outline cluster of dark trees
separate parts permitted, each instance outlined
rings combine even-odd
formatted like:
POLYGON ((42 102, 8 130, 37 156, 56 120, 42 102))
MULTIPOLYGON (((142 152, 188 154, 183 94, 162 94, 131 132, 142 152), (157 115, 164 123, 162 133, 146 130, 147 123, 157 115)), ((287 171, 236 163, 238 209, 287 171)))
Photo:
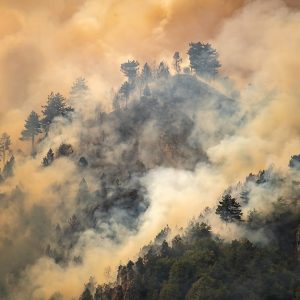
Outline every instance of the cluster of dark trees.
POLYGON ((59 93, 52 93, 48 97, 46 105, 42 106, 42 118, 34 111, 31 112, 25 122, 24 129, 21 133, 21 140, 31 140, 32 149, 31 152, 32 156, 35 156, 36 152, 35 147, 35 137, 43 131, 47 136, 50 126, 56 117, 70 118, 70 114, 74 109, 66 104, 66 99, 59 93))
MULTIPOLYGON (((219 203, 215 211, 224 222, 237 222, 241 228, 251 236, 259 230, 263 231, 269 242, 252 242, 246 238, 227 242, 212 233, 211 228, 206 222, 207 216, 213 211, 206 209, 198 219, 192 221, 186 230, 171 239, 170 228, 166 227, 157 236, 153 242, 143 248, 139 257, 135 262, 130 261, 125 265, 119 265, 116 282, 97 286, 93 280, 86 284, 80 300, 137 300, 144 299, 179 300, 183 299, 194 300, 210 300, 271 299, 277 300, 300 299, 300 262, 297 250, 297 228, 299 228, 300 210, 297 197, 291 201, 291 197, 288 193, 285 198, 280 197, 272 203, 273 207, 268 213, 263 215, 254 209, 242 220, 242 206, 229 193, 225 193, 219 203)), ((267 176, 267 171, 262 171, 256 175, 250 174, 246 180, 265 186, 272 183, 275 179, 267 176)), ((293 189, 289 192, 299 194, 299 190, 293 189)), ((285 181, 289 179, 276 179, 285 181)))
MULTIPOLYGON (((139 62, 135 60, 129 60, 121 65, 121 71, 128 79, 121 86, 119 90, 114 97, 113 102, 113 106, 114 110, 120 110, 122 99, 125 104, 123 106, 126 110, 128 106, 128 100, 132 92, 137 88, 139 89, 139 93, 147 97, 151 95, 151 91, 148 85, 154 80, 167 79, 170 75, 169 66, 163 61, 160 62, 158 66, 151 67, 148 63, 145 63, 140 73, 139 70, 139 62)), ((183 69, 184 73, 190 73, 192 70, 196 74, 206 79, 214 78, 217 74, 221 65, 218 59, 218 53, 210 44, 198 42, 189 44, 189 49, 187 53, 189 57, 190 67, 186 67, 183 69)), ((176 74, 180 74, 182 71, 181 65, 183 60, 179 52, 177 50, 173 56, 173 67, 176 74)))
MULTIPOLYGON (((34 111, 30 113, 25 121, 24 129, 22 130, 20 140, 31 140, 31 155, 34 157, 36 154, 35 143, 35 139, 39 134, 43 133, 47 136, 51 125, 56 117, 60 117, 65 118, 71 120, 71 113, 75 110, 69 105, 68 105, 65 97, 59 93, 54 93, 52 91, 48 97, 47 103, 42 107, 42 115, 40 118, 39 114, 34 111)), ((71 88, 69 102, 74 103, 79 100, 83 100, 88 91, 88 87, 84 78, 81 77, 76 79, 71 88)), ((43 163, 46 166, 50 164, 53 161, 51 153, 52 149, 50 149, 46 157, 44 158, 43 163)))
MULTIPOLYGON (((151 96, 151 91, 148 84, 155 79, 162 79, 170 77, 169 66, 163 61, 159 63, 158 67, 151 68, 149 64, 145 63, 140 73, 139 70, 139 62, 135 60, 129 60, 121 65, 121 71, 127 79, 121 86, 113 98, 113 109, 118 111, 121 107, 121 103, 124 102, 123 108, 127 109, 128 105, 128 101, 131 94, 137 87, 144 96, 151 96)), ((46 137, 50 127, 56 117, 71 118, 71 114, 74 110, 71 106, 67 104, 65 97, 59 93, 55 93, 51 92, 48 98, 46 105, 42 106, 41 117, 37 112, 33 111, 29 114, 25 122, 24 128, 21 133, 21 140, 31 140, 31 154, 34 158, 36 154, 35 143, 35 137, 44 132, 46 137)), ((209 44, 199 42, 189 44, 188 54, 190 62, 190 68, 185 68, 184 72, 189 74, 191 69, 198 75, 207 78, 212 78, 216 76, 221 65, 218 59, 218 52, 209 44)), ((76 103, 76 101, 84 99, 88 91, 88 87, 84 78, 80 77, 74 82, 70 92, 70 103, 76 103)), ((177 50, 173 56, 173 65, 174 69, 177 74, 181 73, 182 57, 177 50)), ((45 157, 45 167, 52 161, 45 157)))
MULTIPOLYGON (((151 67, 147 62, 139 72, 139 62, 135 60, 129 60, 121 65, 121 71, 127 79, 121 86, 113 98, 113 110, 118 111, 122 106, 127 110, 129 97, 134 91, 139 90, 140 96, 151 97, 151 91, 149 85, 153 80, 167 79, 170 75, 169 66, 163 61, 156 67, 151 67)), ((71 120, 74 108, 67 104, 66 98, 59 93, 55 93, 51 92, 46 103, 42 108, 41 115, 34 111, 30 113, 25 121, 24 128, 21 133, 21 140, 31 140, 31 154, 34 158, 36 154, 36 137, 43 133, 47 137, 49 129, 55 118, 60 117, 71 120)), ((209 44, 199 42, 189 44, 188 54, 190 62, 190 68, 184 68, 184 73, 189 73, 193 71, 198 75, 207 78, 212 78, 216 76, 221 65, 218 59, 218 52, 209 44)), ((85 99, 89 89, 85 80, 82 76, 76 79, 71 88, 69 102, 74 104, 85 99)), ((176 74, 182 73, 182 57, 177 50, 173 56, 173 66, 176 74)), ((48 166, 54 161, 54 154, 51 148, 42 161, 43 166, 48 166)), ((3 156, 5 162, 5 153, 0 150, 3 156)))

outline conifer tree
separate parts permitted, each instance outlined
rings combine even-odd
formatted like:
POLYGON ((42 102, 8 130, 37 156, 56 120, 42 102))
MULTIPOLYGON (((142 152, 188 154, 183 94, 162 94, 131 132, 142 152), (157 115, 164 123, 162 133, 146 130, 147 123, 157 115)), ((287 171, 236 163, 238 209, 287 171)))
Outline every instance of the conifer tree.
POLYGON ((142 82, 144 85, 148 83, 150 80, 151 82, 152 76, 152 71, 148 63, 144 63, 146 64, 144 65, 141 73, 141 78, 142 82))
POLYGON ((3 166, 5 166, 6 162, 6 156, 7 152, 10 152, 10 148, 11 142, 10 136, 6 133, 3 133, 1 137, 0 138, 0 152, 3 163, 3 166))
POLYGON ((32 111, 25 122, 24 129, 21 133, 21 140, 31 140, 31 155, 34 156, 35 154, 35 146, 34 144, 35 140, 35 136, 42 132, 41 129, 41 125, 38 114, 36 112, 32 111))
POLYGON ((43 159, 42 165, 45 167, 51 165, 54 160, 54 153, 52 149, 50 148, 46 155, 43 159))
POLYGON ((15 163, 15 159, 14 156, 11 156, 11 157, 6 163, 3 170, 3 174, 4 178, 5 178, 9 177, 13 175, 13 168, 15 163))
POLYGON ((196 74, 201 76, 208 77, 213 77, 218 74, 218 70, 221 66, 221 65, 218 59, 218 54, 216 50, 209 44, 205 44, 200 42, 196 43, 190 43, 189 45, 190 47, 188 51, 191 69, 195 71, 196 74))
POLYGON ((241 207, 239 203, 237 202, 235 198, 232 198, 230 194, 225 194, 219 202, 219 204, 216 210, 216 215, 217 213, 220 217, 220 218, 226 222, 241 221, 242 212, 241 211, 241 207))
POLYGON ((157 78, 168 78, 170 74, 168 65, 162 61, 159 65, 157 71, 157 78))
POLYGON ((74 102, 81 100, 84 100, 87 94, 89 89, 86 81, 85 78, 81 77, 78 77, 74 82, 71 88, 70 95, 70 99, 73 103, 74 102))
POLYGON ((46 105, 41 107, 43 108, 42 112, 44 117, 41 121, 42 125, 45 129, 47 135, 49 128, 55 117, 60 117, 58 116, 64 117, 68 117, 69 113, 73 111, 73 107, 67 106, 65 99, 62 95, 58 93, 54 94, 53 92, 48 96, 48 100, 46 105))
POLYGON ((83 293, 80 297, 79 299, 82 300, 93 300, 94 298, 90 291, 88 287, 86 287, 83 293))
POLYGON ((119 111, 121 107, 120 106, 120 95, 121 94, 117 93, 113 96, 112 107, 113 105, 113 110, 115 111, 119 111))
POLYGON ((120 94, 123 95, 123 96, 125 100, 125 109, 127 109, 129 96, 131 91, 131 86, 127 81, 123 83, 119 91, 120 94))
POLYGON ((121 65, 121 72, 128 78, 128 82, 131 84, 133 84, 133 83, 137 77, 138 72, 139 62, 134 60, 128 60, 128 61, 122 64, 121 65))
POLYGON ((177 51, 176 51, 173 56, 173 66, 177 74, 179 74, 181 71, 181 67, 182 59, 179 52, 177 51))

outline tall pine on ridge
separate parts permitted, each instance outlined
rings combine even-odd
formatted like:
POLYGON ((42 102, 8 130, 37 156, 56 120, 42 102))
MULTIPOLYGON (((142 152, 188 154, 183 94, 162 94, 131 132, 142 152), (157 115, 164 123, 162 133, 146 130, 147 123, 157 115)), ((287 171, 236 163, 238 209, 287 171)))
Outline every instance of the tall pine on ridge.
POLYGON ((31 155, 34 156, 35 154, 35 149, 34 144, 35 140, 35 136, 42 132, 41 129, 41 122, 40 122, 38 114, 36 112, 32 111, 29 115, 27 119, 28 120, 25 120, 24 130, 21 133, 21 140, 31 140, 31 155))

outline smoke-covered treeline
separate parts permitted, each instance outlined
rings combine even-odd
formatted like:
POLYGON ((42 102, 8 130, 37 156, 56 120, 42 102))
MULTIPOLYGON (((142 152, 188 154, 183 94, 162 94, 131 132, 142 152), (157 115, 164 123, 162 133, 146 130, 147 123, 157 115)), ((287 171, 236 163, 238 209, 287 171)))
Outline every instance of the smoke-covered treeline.
MULTIPOLYGON (((127 79, 116 92, 112 92, 111 98, 113 109, 110 113, 103 111, 99 105, 94 105, 89 92, 88 84, 84 78, 78 78, 72 86, 67 99, 59 93, 51 92, 40 112, 31 111, 24 123, 24 128, 20 134, 20 139, 25 142, 30 139, 31 145, 30 153, 21 152, 16 154, 16 166, 10 163, 15 160, 14 156, 6 163, 2 175, 2 215, 11 218, 15 221, 13 227, 10 220, 2 237, 4 241, 1 251, 6 258, 9 251, 11 258, 6 262, 1 283, 2 294, 7 297, 26 298, 35 297, 34 281, 26 284, 26 267, 37 264, 43 260, 50 262, 63 270, 71 268, 81 268, 85 263, 85 255, 95 238, 97 243, 109 244, 109 247, 116 247, 124 242, 125 237, 133 235, 139 230, 150 202, 146 184, 142 180, 150 170, 157 167, 193 170, 199 162, 208 162, 208 158, 205 150, 209 143, 215 143, 231 131, 230 126, 223 128, 219 123, 218 119, 233 125, 239 110, 236 100, 226 96, 195 76, 187 66, 182 74, 180 63, 180 55, 177 51, 177 58, 174 58, 174 76, 165 61, 151 67, 147 62, 139 72, 139 62, 133 60, 121 64, 121 70, 127 79), (215 130, 209 132, 197 122, 195 114, 198 110, 206 114, 213 113, 216 120, 215 130), (29 253, 16 264, 10 263, 16 260, 15 253, 10 251, 16 247, 28 248, 29 253), (37 178, 30 178, 30 185, 37 186, 38 192, 32 191, 21 175, 26 176, 27 168, 31 168, 37 178), (45 181, 44 186, 39 186, 39 180, 45 181), (197 135, 203 136, 203 142, 198 140, 197 135), (8 282, 6 273, 11 274, 8 282)), ((219 56, 210 44, 189 44, 193 52, 189 54, 191 63, 195 64, 195 73, 202 69, 205 80, 214 80, 218 74, 214 62, 210 63, 209 56, 217 60, 219 56)), ((3 134, 3 145, 7 135, 3 134)), ((7 142, 7 152, 11 142, 7 142)))
POLYGON ((119 266, 117 280, 112 284, 107 284, 97 287, 91 278, 80 299, 299 299, 299 243, 300 239, 299 224, 300 211, 299 206, 299 167, 297 157, 293 157, 289 163, 292 168, 286 177, 271 168, 256 175, 250 174, 243 183, 226 190, 217 207, 205 209, 196 219, 192 220, 185 230, 180 229, 179 234, 172 234, 169 227, 164 228, 155 238, 153 242, 141 250, 140 256, 135 262, 129 261, 127 265, 119 266), (232 241, 222 239, 222 233, 214 234, 214 226, 219 226, 216 214, 223 222, 222 229, 230 232, 236 239, 232 241), (232 198, 231 194, 235 194, 237 198, 232 198))

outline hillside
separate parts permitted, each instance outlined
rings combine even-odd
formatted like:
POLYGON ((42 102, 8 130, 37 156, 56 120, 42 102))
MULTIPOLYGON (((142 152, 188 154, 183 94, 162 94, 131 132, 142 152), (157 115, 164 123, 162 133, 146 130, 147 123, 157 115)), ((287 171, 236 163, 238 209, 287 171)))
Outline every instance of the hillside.
POLYGON ((137 260, 119 266, 116 281, 112 283, 97 286, 92 278, 86 285, 80 300, 118 299, 160 299, 165 300, 172 299, 250 299, 299 299, 300 295, 299 267, 300 257, 299 247, 300 237, 299 226, 300 210, 298 198, 299 194, 299 170, 291 169, 290 176, 284 177, 271 170, 261 172, 257 175, 249 174, 242 186, 233 187, 228 190, 232 193, 242 191, 238 196, 243 210, 247 208, 255 189, 261 189, 268 193, 271 189, 276 196, 271 203, 271 210, 267 213, 261 213, 256 210, 252 210, 240 221, 233 220, 226 225, 227 230, 234 230, 234 226, 238 226, 244 237, 230 241, 223 240, 220 236, 213 233, 214 228, 209 225, 215 212, 213 208, 208 208, 196 219, 192 220, 186 229, 175 235, 171 231, 169 227, 164 228, 151 243, 142 249, 137 260), (280 189, 281 193, 277 194, 274 189, 280 189))

